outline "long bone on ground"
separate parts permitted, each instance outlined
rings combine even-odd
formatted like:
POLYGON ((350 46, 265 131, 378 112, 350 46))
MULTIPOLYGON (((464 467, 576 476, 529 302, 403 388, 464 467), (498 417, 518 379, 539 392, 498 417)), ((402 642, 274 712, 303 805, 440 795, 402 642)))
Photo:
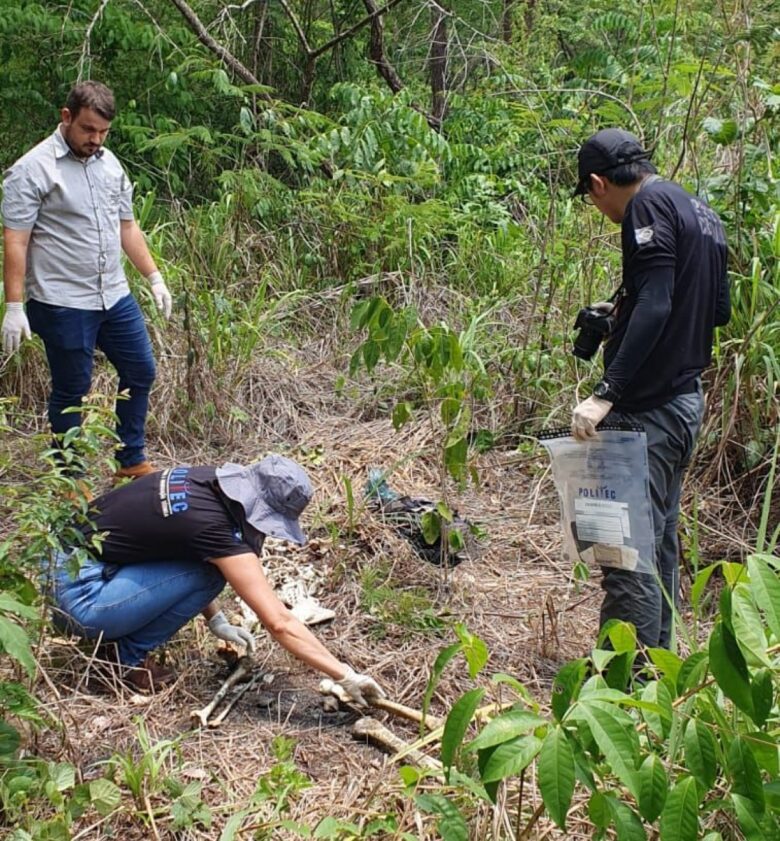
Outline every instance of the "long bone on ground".
MULTIPOLYGON (((403 718, 419 723, 423 721, 423 716, 422 712, 408 706, 383 698, 369 698, 368 702, 372 706, 403 718)), ((335 696, 341 703, 348 704, 353 703, 345 689, 340 684, 326 677, 319 683, 319 690, 322 694, 335 696)), ((434 715, 426 714, 424 718, 426 729, 435 730, 443 726, 444 722, 434 715)))
POLYGON ((434 770, 442 770, 441 762, 427 755, 418 749, 410 745, 372 717, 366 716, 356 721, 352 728, 353 736, 369 740, 376 745, 396 754, 402 754, 405 759, 424 768, 434 770))
MULTIPOLYGON (((215 694, 211 702, 201 709, 191 711, 190 717, 193 721, 197 721, 202 727, 208 726, 209 717, 214 710, 226 696, 231 688, 252 672, 253 666, 253 662, 251 657, 245 655, 238 659, 235 667, 226 680, 224 681, 215 694)), ((219 722, 225 717, 221 716, 219 722)))

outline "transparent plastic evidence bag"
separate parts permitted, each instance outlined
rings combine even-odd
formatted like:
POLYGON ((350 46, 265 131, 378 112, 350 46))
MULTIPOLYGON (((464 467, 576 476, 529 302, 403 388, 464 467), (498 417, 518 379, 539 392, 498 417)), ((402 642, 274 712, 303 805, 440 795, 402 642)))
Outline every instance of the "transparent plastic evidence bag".
POLYGON ((650 496, 646 433, 637 428, 601 425, 595 439, 585 442, 575 441, 568 429, 547 430, 539 435, 539 441, 550 453, 554 481, 561 501, 564 557, 568 561, 621 569, 648 574, 655 574, 654 556, 655 548, 650 496))

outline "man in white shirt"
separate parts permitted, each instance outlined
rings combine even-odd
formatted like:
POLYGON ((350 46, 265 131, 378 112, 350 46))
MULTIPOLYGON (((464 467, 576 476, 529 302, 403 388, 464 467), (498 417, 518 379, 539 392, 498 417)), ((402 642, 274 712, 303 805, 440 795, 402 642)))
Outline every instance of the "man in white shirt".
POLYGON ((138 477, 154 470, 145 456, 145 426, 149 393, 156 372, 150 340, 139 306, 129 290, 121 259, 121 251, 149 282, 157 306, 168 318, 173 301, 132 212, 132 185, 116 157, 103 146, 115 113, 114 94, 104 85, 89 80, 73 87, 61 112, 62 121, 54 133, 25 154, 6 171, 3 187, 4 260, 3 275, 6 309, 0 330, 5 353, 13 353, 33 331, 42 337, 53 382, 48 406, 51 426, 57 440, 82 421, 79 413, 63 411, 80 405, 90 388, 95 347, 100 348, 117 370, 122 398, 117 401, 120 476, 138 477))

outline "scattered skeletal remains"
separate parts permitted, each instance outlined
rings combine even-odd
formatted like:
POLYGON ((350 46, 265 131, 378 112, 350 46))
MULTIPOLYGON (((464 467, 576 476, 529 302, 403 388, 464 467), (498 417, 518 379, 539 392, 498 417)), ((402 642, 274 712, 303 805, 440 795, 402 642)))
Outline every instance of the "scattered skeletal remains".
MULTIPOLYGON (((429 714, 425 715, 420 711, 405 705, 382 698, 376 698, 369 701, 372 706, 403 718, 419 723, 424 720, 426 728, 430 730, 435 730, 443 726, 444 722, 436 716, 429 714)), ((319 683, 319 692, 326 696, 334 696, 340 702, 344 704, 351 704, 350 698, 341 685, 326 677, 319 683)))
MULTIPOLYGON (((323 574, 308 564, 301 564, 295 557, 290 558, 286 544, 268 546, 273 554, 264 554, 264 567, 269 580, 281 599, 304 624, 316 624, 333 618, 335 613, 321 606, 313 596, 319 587, 323 574)), ((254 672, 252 657, 245 655, 237 660, 235 667, 206 706, 190 713, 191 720, 203 727, 214 728, 219 727, 239 699, 262 679, 266 684, 273 680, 273 676, 254 672), (218 714, 213 716, 214 711, 232 691, 230 698, 218 714)), ((365 716, 354 723, 352 730, 353 734, 397 755, 401 754, 410 761, 426 769, 440 770, 442 764, 406 742, 375 719, 365 716)), ((372 706, 407 720, 423 724, 430 732, 444 727, 444 722, 435 716, 393 701, 378 698, 369 700, 372 706)), ((319 691, 324 695, 323 708, 337 711, 339 703, 354 707, 349 696, 340 684, 326 678, 319 683, 319 691)), ((250 631, 255 625, 257 620, 255 615, 242 600, 237 599, 242 616, 242 625, 250 631)))
POLYGON ((357 720, 352 729, 353 734, 362 738, 366 738, 378 746, 395 754, 403 754, 405 758, 423 768, 434 770, 441 770, 441 763, 410 745, 374 718, 366 716, 357 720))
MULTIPOLYGON (((238 659, 234 668, 226 680, 222 683, 209 703, 201 709, 191 711, 190 718, 202 727, 214 729, 220 726, 238 700, 259 682, 271 683, 273 675, 263 675, 258 671, 253 671, 253 659, 247 655, 238 659), (230 698, 217 715, 212 714, 230 694, 230 698)), ((352 726, 352 735, 370 741, 374 744, 423 768, 433 770, 441 770, 441 764, 401 738, 375 719, 365 715, 352 726)), ((371 699, 372 706, 404 719, 424 724, 431 731, 444 727, 442 722, 438 717, 430 715, 423 716, 422 711, 385 699, 371 699)), ((330 701, 338 707, 338 703, 353 706, 350 697, 339 683, 327 678, 320 682, 319 690, 324 696, 324 704, 330 701)))
MULTIPOLYGON (((405 741, 372 717, 364 716, 353 724, 352 731, 354 736, 369 740, 376 745, 396 755, 402 754, 405 759, 426 769, 440 770, 442 764, 405 741)), ((419 723, 424 721, 425 726, 432 731, 443 728, 443 721, 434 715, 423 715, 421 711, 386 699, 375 698, 368 701, 372 706, 402 718, 419 723)), ((324 705, 333 700, 348 705, 352 704, 350 697, 340 684, 326 678, 319 683, 319 691, 325 696, 324 705)))
MULTIPOLYGON (((285 541, 268 537, 264 543, 262 562, 265 575, 279 598, 303 624, 309 626, 332 620, 336 615, 334 611, 321 605, 315 596, 325 584, 329 571, 326 559, 329 550, 326 544, 312 539, 307 543, 305 557, 316 556, 320 562, 318 566, 303 561, 302 550, 285 541)), ((257 624, 257 617, 245 602, 236 596, 236 600, 241 616, 241 626, 252 632, 257 624)))
POLYGON ((253 671, 253 662, 250 656, 246 655, 239 658, 233 670, 216 692, 210 703, 201 709, 191 711, 190 718, 193 722, 197 722, 201 727, 218 728, 238 700, 261 680, 267 684, 273 681, 274 676, 257 671, 253 671), (231 697, 219 713, 212 717, 213 712, 238 683, 238 688, 233 691, 231 697))

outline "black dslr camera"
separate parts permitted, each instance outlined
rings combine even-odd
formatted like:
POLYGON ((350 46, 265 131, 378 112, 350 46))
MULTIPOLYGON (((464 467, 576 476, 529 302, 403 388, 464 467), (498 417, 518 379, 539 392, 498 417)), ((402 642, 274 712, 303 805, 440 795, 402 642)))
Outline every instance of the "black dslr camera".
POLYGON ((610 333, 615 323, 615 319, 611 312, 606 312, 600 307, 589 306, 581 309, 577 316, 574 326, 579 332, 574 341, 572 353, 579 358, 589 360, 595 354, 604 338, 610 333))

